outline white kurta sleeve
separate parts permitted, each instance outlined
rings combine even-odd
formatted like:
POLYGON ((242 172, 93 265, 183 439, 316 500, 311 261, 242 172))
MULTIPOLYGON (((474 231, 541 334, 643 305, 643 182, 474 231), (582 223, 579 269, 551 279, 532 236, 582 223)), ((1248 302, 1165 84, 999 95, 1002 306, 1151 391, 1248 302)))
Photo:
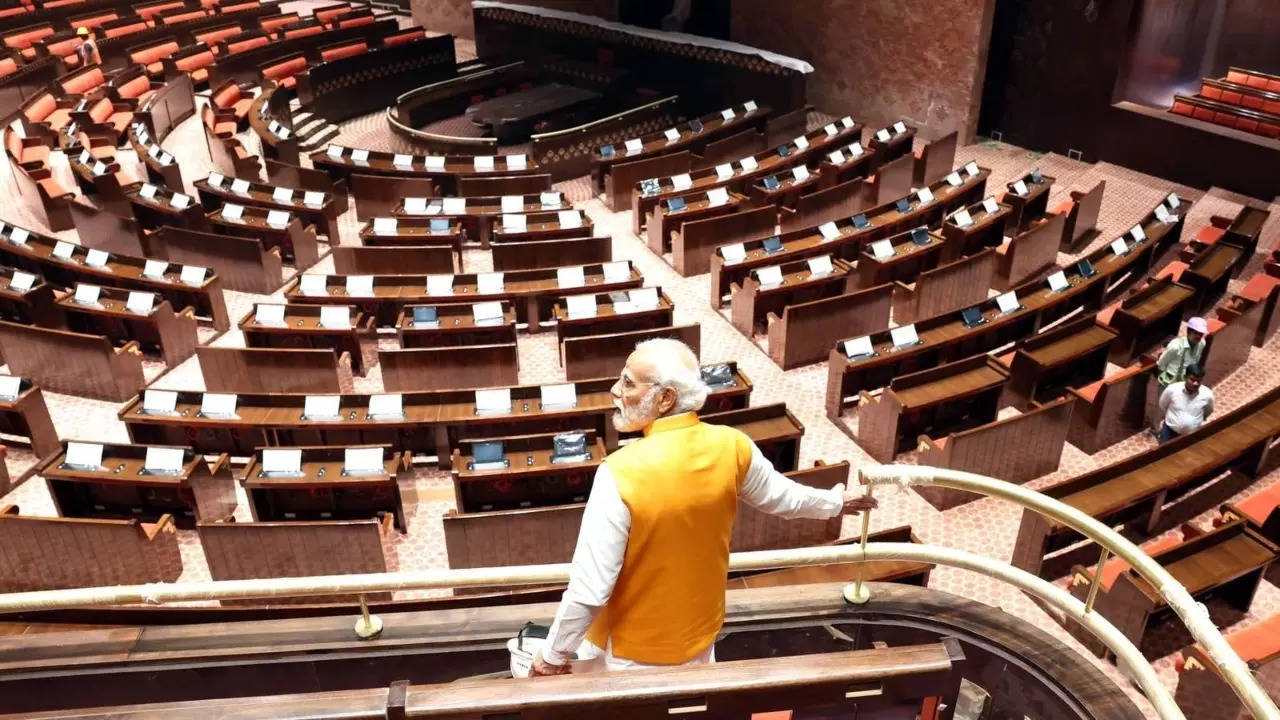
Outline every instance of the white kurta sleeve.
POLYGON ((801 518, 824 519, 840 514, 843 507, 844 487, 839 484, 829 490, 821 490, 798 483, 775 470, 771 463, 753 443, 751 463, 739 491, 739 497, 748 504, 764 512, 788 518, 801 518))
POLYGON ((613 590, 625 555, 631 520, 629 510, 621 499, 607 465, 602 463, 596 472, 592 489, 584 510, 580 531, 570 570, 570 579, 542 651, 543 660, 554 665, 561 665, 571 659, 600 610, 607 602, 613 590))

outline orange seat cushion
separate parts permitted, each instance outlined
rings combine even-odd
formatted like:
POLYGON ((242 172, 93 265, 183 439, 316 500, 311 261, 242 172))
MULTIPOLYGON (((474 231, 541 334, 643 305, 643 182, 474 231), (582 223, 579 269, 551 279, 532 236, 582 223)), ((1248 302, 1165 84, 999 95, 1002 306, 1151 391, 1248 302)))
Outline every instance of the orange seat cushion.
POLYGON ((793 711, 789 710, 783 710, 781 711, 774 711, 754 713, 750 716, 751 720, 792 720, 793 716, 793 711))
POLYGON ((1270 514, 1280 503, 1280 481, 1244 500, 1234 504, 1235 508, 1241 512, 1245 517, 1260 525, 1264 524, 1270 514))
POLYGON ((100 68, 95 67, 62 82, 62 86, 67 94, 84 94, 106 83, 106 78, 100 68))
POLYGON ((1099 380, 1076 390, 1081 397, 1090 402, 1094 402, 1103 384, 1104 380, 1099 380))
POLYGON ((335 48, 333 48, 322 51, 322 61, 327 62, 354 56, 362 53, 366 51, 367 47, 365 43, 359 43, 335 48))
POLYGON ((1052 210, 1052 213, 1061 215, 1070 213, 1070 212, 1074 205, 1074 201, 1068 200, 1061 203, 1052 210))
POLYGON ((57 101, 51 93, 45 93, 40 96, 34 101, 30 103, 24 111, 24 114, 27 121, 33 123, 40 123, 45 121, 54 111, 57 105, 57 101))
POLYGON ((1226 637, 1227 641, 1243 661, 1250 662, 1264 659, 1274 654, 1280 647, 1280 613, 1244 629, 1232 633, 1226 637))
POLYGON ((239 87, 234 84, 229 84, 221 89, 213 96, 212 100, 215 106, 221 109, 228 109, 234 107, 236 103, 240 98, 241 94, 239 87))
POLYGON ((264 77, 275 80, 287 79, 291 79, 293 75, 306 69, 306 59, 303 57, 297 57, 265 69, 263 72, 264 77))
POLYGON ((12 58, 4 58, 0 60, 0 77, 7 76, 17 71, 18 66, 16 60, 12 58))
POLYGON ((109 99, 103 98, 90 107, 88 113, 91 119, 96 123, 104 123, 110 118, 114 111, 113 105, 109 99))
POLYGON ((1240 293, 1241 296, 1258 303, 1265 300, 1275 286, 1280 282, 1280 278, 1268 274, 1264 272, 1260 272, 1252 277, 1246 284, 1240 293))
POLYGON ((1005 366, 1010 367, 1017 351, 1012 351, 998 356, 997 355, 996 360, 1005 366))
POLYGON ((215 124, 213 130, 216 136, 229 137, 234 135, 237 129, 236 123, 234 122, 228 121, 215 124))
POLYGON ((1103 325, 1108 325, 1117 310, 1122 306, 1122 302, 1116 302, 1109 306, 1108 306, 1098 313, 1097 322, 1103 325))
MULTIPOLYGON (((1130 568, 1129 564, 1122 558, 1114 557, 1102 566, 1101 583, 1103 589, 1110 590, 1118 576, 1130 568)), ((1183 540, 1175 534, 1164 538, 1141 548, 1149 556, 1154 556, 1163 551, 1181 544, 1183 540)))
POLYGON ((151 89, 150 79, 145 75, 140 75, 119 86, 118 93, 122 98, 131 99, 139 99, 151 89))
POLYGON ((1162 268, 1157 274, 1157 278, 1169 277, 1175 282, 1179 281, 1183 272, 1188 269, 1189 265, 1181 261, 1172 261, 1162 268))
POLYGON ((1195 241, 1205 245, 1214 245, 1225 233, 1225 229, 1210 225, 1202 228, 1195 234, 1195 241))
POLYGON ((939 449, 944 449, 949 441, 950 435, 947 435, 932 441, 935 447, 939 449))

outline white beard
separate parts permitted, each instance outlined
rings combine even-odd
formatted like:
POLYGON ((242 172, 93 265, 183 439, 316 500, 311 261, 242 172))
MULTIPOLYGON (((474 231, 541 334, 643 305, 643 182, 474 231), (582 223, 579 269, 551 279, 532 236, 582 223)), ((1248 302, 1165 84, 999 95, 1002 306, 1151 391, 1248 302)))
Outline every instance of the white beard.
POLYGON ((615 412, 612 418, 613 423, 616 429, 621 432, 632 432, 642 429, 656 419, 656 407, 661 388, 655 385, 636 405, 631 408, 615 406, 615 412))

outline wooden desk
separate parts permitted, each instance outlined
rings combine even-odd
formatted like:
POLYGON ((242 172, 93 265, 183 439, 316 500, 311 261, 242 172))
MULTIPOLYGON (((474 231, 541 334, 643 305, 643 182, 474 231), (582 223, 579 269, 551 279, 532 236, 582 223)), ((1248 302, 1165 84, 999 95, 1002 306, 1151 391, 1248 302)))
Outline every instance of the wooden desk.
POLYGON ((905 324, 920 319, 959 311, 970 306, 979 305, 987 300, 996 262, 995 252, 988 248, 968 257, 964 257, 921 272, 914 282, 894 281, 894 319, 896 323, 905 324))
POLYGON ((553 312, 556 323, 557 343, 562 344, 568 338, 669 327, 673 325, 674 303, 658 286, 658 304, 651 308, 632 308, 629 301, 621 292, 596 294, 596 311, 593 315, 571 317, 568 313, 567 302, 562 299, 555 304, 553 312))
POLYGON ((460 270, 455 249, 447 245, 401 246, 370 247, 369 246, 332 246, 331 253, 334 272, 341 275, 432 274, 451 274, 460 270))
POLYGON ((604 204, 614 212, 621 212, 631 207, 632 189, 639 183, 645 180, 691 172, 693 168, 693 161, 697 156, 686 150, 636 159, 625 157, 614 163, 610 173, 604 180, 604 204))
POLYGON ((59 436, 52 422, 41 388, 25 378, 21 378, 17 396, 13 398, 0 398, 0 433, 13 436, 26 437, 34 454, 41 458, 59 450, 60 446, 59 436))
POLYGON ((285 211, 287 218, 283 224, 273 225, 267 221, 272 211, 259 207, 244 205, 240 218, 232 219, 226 216, 227 204, 206 214, 209 224, 216 232, 239 237, 257 239, 267 248, 278 248, 284 261, 291 264, 300 272, 310 267, 320 260, 321 254, 313 225, 305 225, 297 214, 285 211))
POLYGON ((798 469, 801 438, 804 433, 804 425, 791 414, 783 402, 766 405, 723 411, 701 413, 700 417, 703 422, 734 427, 748 435, 778 472, 790 472, 798 469))
POLYGON ((1261 230, 1269 218, 1269 212, 1246 204, 1233 219, 1214 215, 1210 219, 1210 226, 1203 229, 1190 241, 1193 246, 1212 245, 1222 240, 1246 249, 1246 255, 1252 255, 1256 250, 1261 230))
POLYGON ((950 210, 967 205, 982 196, 989 171, 981 168, 976 176, 965 173, 960 187, 952 187, 943 181, 931 187, 935 200, 929 204, 911 203, 905 213, 899 212, 892 202, 864 211, 869 225, 855 230, 851 220, 833 221, 838 234, 828 240, 821 233, 818 225, 785 233, 779 236, 783 246, 781 251, 771 254, 764 253, 762 239, 742 242, 745 258, 739 261, 725 261, 723 245, 710 254, 710 289, 712 307, 720 307, 732 283, 739 282, 758 267, 825 254, 832 254, 849 261, 859 260, 862 247, 875 240, 894 235, 920 225, 936 227, 950 210))
MULTIPOLYGON (((444 198, 438 197, 412 198, 415 202, 415 211, 408 208, 411 198, 403 198, 392 209, 391 214, 398 218, 440 217, 447 218, 452 226, 457 225, 468 242, 479 243, 483 247, 489 247, 491 231, 495 222, 499 221, 502 214, 503 196, 472 196, 463 198, 451 198, 450 203, 457 202, 462 205, 462 213, 444 214, 444 198), (416 211, 416 203, 419 199, 423 203, 421 212, 416 211)), ((564 199, 562 193, 553 192, 558 202, 543 204, 542 193, 522 194, 520 213, 534 213, 567 209, 571 207, 564 199)))
POLYGON ((460 447, 453 450, 451 463, 457 511, 461 514, 533 507, 542 507, 585 502, 590 492, 595 471, 606 455, 604 443, 593 430, 586 430, 587 458, 579 461, 553 462, 553 434, 485 438, 484 442, 502 442, 507 467, 492 469, 475 469, 471 448, 474 442, 463 438, 460 447))
POLYGON ((341 243, 338 228, 338 212, 334 198, 331 193, 323 191, 309 191, 262 183, 255 180, 249 182, 249 187, 243 192, 235 192, 231 187, 239 178, 222 178, 217 186, 212 185, 208 177, 193 182, 205 211, 218 211, 228 202, 241 205, 286 211, 300 218, 304 224, 315 226, 319 232, 325 234, 330 244, 335 245, 341 243), (291 200, 275 200, 275 192, 280 189, 290 190, 291 200), (319 197, 312 202, 305 202, 308 193, 318 193, 319 197))
POLYGON ((726 201, 718 205, 712 204, 706 192, 698 192, 676 196, 656 205, 646 231, 646 238, 649 249, 656 255, 661 256, 672 250, 672 236, 680 231, 683 223, 737 213, 744 208, 747 198, 738 193, 728 193, 726 201), (671 200, 677 197, 685 200, 685 206, 679 210, 674 212, 669 209, 671 200))
POLYGON ((902 156, 911 154, 918 128, 906 124, 904 131, 899 132, 891 125, 871 133, 866 145, 868 149, 876 155, 878 164, 884 165, 902 156), (889 139, 883 141, 880 134, 883 131, 889 133, 889 139))
POLYGON ((711 266, 711 258, 717 246, 738 242, 747 243, 771 236, 776 232, 777 210, 772 206, 764 206, 723 215, 685 222, 671 236, 671 262, 676 271, 685 277, 708 272, 711 266))
POLYGON ((144 230, 155 230, 165 227, 179 227, 197 231, 209 232, 210 228, 201 206, 194 197, 156 186, 154 194, 144 183, 124 190, 124 196, 129 202, 133 215, 144 230), (174 204, 174 196, 181 196, 178 203, 187 202, 185 206, 177 208, 174 204), (147 198, 143 193, 144 190, 152 196, 147 198))
POLYGON ((771 206, 794 210, 797 206, 800 197, 806 193, 821 189, 825 179, 814 169, 802 180, 798 180, 793 171, 774 176, 778 181, 778 186, 771 190, 765 187, 763 178, 747 185, 747 193, 753 206, 771 206))
POLYGON ((892 245, 892 254, 882 258, 876 257, 870 245, 865 245, 857 259, 858 277, 858 287, 867 288, 890 282, 914 282, 922 272, 936 267, 941 260, 946 242, 942 237, 935 233, 929 233, 927 244, 917 245, 912 238, 912 231, 907 231, 887 239, 892 245))
MULTIPOLYGON (((329 173, 333 178, 347 178, 353 193, 357 193, 358 176, 378 176, 425 179, 437 185, 442 193, 452 196, 458 196, 457 178, 461 176, 476 177, 489 177, 534 174, 541 171, 532 158, 521 153, 524 165, 510 159, 516 156, 496 155, 492 168, 482 167, 475 162, 475 156, 455 155, 410 155, 408 164, 396 164, 396 153, 370 150, 348 148, 331 144, 332 151, 342 150, 338 158, 331 155, 329 149, 313 152, 310 156, 314 167, 329 173), (368 153, 364 160, 354 160, 353 152, 368 153), (442 163, 434 158, 444 158, 442 163)), ((413 196, 402 194, 397 199, 413 196)))
MULTIPOLYGON (((839 221, 853 216, 872 205, 864 192, 865 178, 859 176, 836 183, 832 178, 837 169, 829 163, 824 163, 823 177, 828 184, 825 188, 811 191, 800 196, 794 209, 780 208, 780 231, 784 233, 817 226, 828 221, 839 221)), ((863 154, 862 158, 871 158, 871 154, 863 154)))
POLYGON ((560 123, 551 120, 566 114, 571 115, 584 106, 595 105, 602 97, 601 93, 553 82, 493 98, 472 105, 466 109, 465 116, 470 122, 485 129, 502 144, 511 144, 527 141, 534 128, 548 122, 553 125, 546 129, 559 129, 560 123))
POLYGON ((303 447, 300 470, 296 476, 266 475, 262 472, 262 452, 255 453, 239 478, 249 498, 249 505, 254 521, 325 520, 347 520, 377 517, 385 512, 394 516, 396 527, 403 532, 408 532, 401 494, 396 479, 398 469, 409 469, 408 458, 384 446, 383 473, 367 475, 348 475, 344 473, 344 448, 318 447, 303 447))
POLYGON ((854 290, 856 284, 852 266, 841 260, 833 259, 831 272, 815 276, 806 260, 781 265, 782 280, 780 284, 768 287, 762 286, 756 273, 745 279, 743 286, 733 288, 731 303, 731 322, 736 329, 748 338, 753 338, 757 331, 767 331, 769 315, 781 315, 789 305, 835 297, 854 290))
MULTIPOLYGON (((942 224, 941 233, 948 246, 944 262, 975 254, 987 248, 998 248, 1003 244, 1009 221, 1013 218, 1013 209, 1008 205, 998 205, 995 213, 987 212, 982 201, 966 206, 972 220, 971 224, 962 228, 955 221, 953 215, 949 215, 942 224)), ((1053 260, 1056 260, 1056 246, 1053 260)))
POLYGON ((0 319, 19 324, 38 325, 46 327, 61 327, 64 323, 64 319, 56 307, 54 298, 55 288, 36 276, 31 287, 23 290, 12 287, 12 280, 15 272, 24 272, 10 267, 0 267, 0 309, 0 319))
POLYGON ((459 268, 463 265, 461 257, 463 238, 461 227, 454 219, 449 219, 447 228, 442 231, 432 231, 429 218, 407 217, 398 217, 395 232, 374 232, 372 220, 360 229, 358 236, 362 245, 371 247, 394 246, 432 246, 445 245, 452 248, 459 268))
POLYGON ((177 475, 143 473, 147 447, 139 445, 103 445, 102 462, 98 469, 65 467, 65 442, 61 450, 40 465, 37 474, 44 478, 58 514, 63 517, 131 518, 154 523, 169 513, 181 527, 189 527, 197 520, 219 520, 230 516, 237 504, 228 456, 222 455, 211 465, 201 456, 185 449, 183 467, 177 475))
POLYGON ((826 357, 830 348, 839 340, 866 335, 888 326, 892 301, 893 285, 885 284, 873 288, 841 294, 833 297, 786 305, 780 316, 773 313, 766 315, 769 355, 777 365, 785 370, 820 361, 826 357))
POLYGON ((1184 250, 1184 258, 1190 261, 1180 272, 1175 268, 1173 279, 1180 284, 1193 288, 1196 294, 1189 306, 1189 312, 1199 312, 1207 310, 1226 294, 1229 281, 1240 272, 1244 265, 1253 256, 1246 249, 1224 240, 1204 249, 1200 252, 1187 255, 1184 250))
POLYGON ((1128 365, 1134 358, 1177 334, 1184 315, 1196 293, 1193 289, 1164 277, 1150 282, 1144 287, 1135 291, 1121 302, 1108 317, 1106 312, 1099 314, 1100 321, 1117 332, 1117 339, 1111 344, 1110 360, 1119 365, 1128 365))
POLYGON ((1009 228, 1017 232, 1025 231, 1032 221, 1041 217, 1046 213, 1050 188, 1056 178, 1041 174, 1041 181, 1036 183, 1030 172, 1006 185, 1007 191, 999 201, 1011 207, 1012 213, 1009 228), (1019 181, 1025 183, 1028 193, 1021 195, 1014 190, 1014 185, 1019 181))
POLYGON ((364 363, 359 340, 361 333, 372 329, 371 319, 366 319, 358 309, 349 307, 350 327, 346 329, 322 326, 320 322, 321 307, 314 305, 285 304, 283 325, 261 324, 257 318, 257 304, 254 309, 241 318, 238 324, 246 346, 252 348, 293 348, 332 349, 338 356, 348 352, 352 365, 352 372, 364 376, 369 370, 364 363))
POLYGON ((472 306, 458 304, 434 306, 410 305, 403 307, 394 325, 402 348, 454 347, 459 346, 516 343, 516 312, 509 302, 502 302, 502 319, 486 324, 476 324, 472 306), (413 318, 415 307, 435 307, 438 319, 436 323, 422 326, 417 325, 413 318))
POLYGON ((1086 314, 1018 342, 1013 352, 1000 358, 1010 370, 1010 379, 1007 386, 1008 398, 1016 408, 1026 409, 1033 403, 1043 403, 1063 395, 1068 387, 1082 387, 1102 378, 1106 371, 1109 349, 1116 337, 1115 330, 1096 323, 1094 314, 1086 314))
POLYGON ((995 420, 999 399, 1009 372, 984 354, 964 360, 897 377, 877 397, 862 391, 857 413, 858 423, 857 441, 874 459, 890 463, 897 453, 915 448, 919 435, 938 437, 952 431, 970 428, 995 420))
POLYGON ((525 241, 580 237, 591 237, 594 233, 594 226, 590 216, 579 210, 567 211, 577 213, 581 222, 577 227, 569 226, 562 226, 557 212, 539 212, 525 215, 527 227, 523 230, 508 230, 504 228, 500 217, 493 222, 490 238, 491 242, 501 242, 505 243, 525 241))
POLYGON ((172 369, 194 353, 197 344, 196 321, 191 311, 176 313, 166 300, 156 297, 152 292, 153 305, 147 314, 136 313, 125 307, 132 291, 101 287, 97 305, 86 305, 75 302, 73 291, 57 293, 56 305, 66 318, 68 330, 89 335, 103 335, 119 345, 136 344, 139 348, 158 352, 164 363, 172 369))
MULTIPOLYGON (((555 268, 505 272, 502 293, 479 294, 476 274, 453 275, 453 295, 431 295, 426 291, 427 278, 423 276, 373 276, 373 298, 353 297, 347 294, 345 276, 326 276, 327 295, 307 296, 300 291, 300 280, 296 279, 285 286, 285 298, 291 303, 356 305, 367 315, 377 318, 378 325, 393 325, 403 306, 414 304, 469 304, 479 301, 508 301, 516 309, 517 323, 525 323, 529 332, 538 332, 542 323, 551 319, 554 303, 566 293, 559 285, 555 268)), ((640 287, 644 278, 631 266, 629 278, 616 282, 606 282, 601 265, 584 266, 585 289, 603 292, 640 287)))

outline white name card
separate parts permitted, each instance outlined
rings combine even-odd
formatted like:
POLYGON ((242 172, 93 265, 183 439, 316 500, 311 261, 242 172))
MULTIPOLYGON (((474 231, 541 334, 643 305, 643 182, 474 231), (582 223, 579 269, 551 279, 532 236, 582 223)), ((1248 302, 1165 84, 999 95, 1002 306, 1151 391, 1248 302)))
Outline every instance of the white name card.
POLYGON ((473 166, 476 171, 491 171, 495 168, 494 156, 475 156, 473 160, 473 166))
POLYGON ((351 160, 361 163, 367 163, 369 155, 369 149, 353 149, 351 155, 351 160))
POLYGON ((103 446, 97 443, 69 442, 68 441, 65 456, 65 463, 71 466, 97 469, 102 465, 103 446))
POLYGON ((884 259, 894 255, 894 250, 891 241, 886 239, 873 242, 869 245, 873 255, 877 259, 884 259))
POLYGON ((427 278, 426 290, 428 295, 437 296, 445 296, 453 294, 454 275, 428 275, 427 278))
POLYGON ((605 263, 602 264, 602 270, 605 282, 610 283, 622 282, 629 279, 631 275, 631 270, 629 261, 624 260, 605 263))
POLYGON ((174 193, 170 199, 170 203, 171 207, 181 210, 186 208, 191 204, 192 200, 191 196, 181 193, 174 193))
POLYGON ((783 280, 781 266, 774 265, 755 269, 755 274, 761 286, 766 287, 771 287, 781 284, 783 280))
POLYGON ((686 173, 672 176, 671 181, 675 190, 685 190, 692 186, 692 180, 690 174, 686 173))
POLYGON ((78 284, 75 289, 73 298, 75 303, 90 305, 97 305, 101 291, 101 287, 96 285, 86 284, 78 284))
POLYGON ((409 197, 404 200, 405 211, 411 214, 418 215, 427 214, 427 199, 424 197, 409 197))
POLYGON ((1028 189, 1025 182, 1023 180, 1019 180, 1014 183, 1012 188, 1014 193, 1018 195, 1024 195, 1028 194, 1028 189))
POLYGON ((811 276, 824 276, 830 274, 833 270, 832 258, 828 255, 808 259, 807 263, 810 271, 811 276))
POLYGON ((559 288, 568 288, 581 287, 585 285, 585 275, 583 266, 578 266, 574 267, 562 267, 557 269, 557 282, 559 288))
POLYGON ((850 153, 851 157, 857 157, 861 156, 864 152, 860 142, 854 142, 847 147, 850 153))
POLYGON ((728 202, 728 192, 726 188, 713 188, 707 192, 707 199, 709 206, 714 207, 722 206, 728 202))
POLYGON ((154 199, 158 189, 156 186, 149 183, 144 183, 139 192, 140 196, 146 199, 154 199))
POLYGON ((758 109, 758 105, 753 99, 744 103, 744 110, 748 113, 754 112, 758 109))
POLYGON ((323 274, 303 274, 300 279, 299 284, 299 288, 303 295, 308 296, 326 296, 329 294, 327 288, 327 275, 323 274))
POLYGON ((934 196, 931 190, 927 187, 923 187, 918 190, 916 194, 919 200, 923 204, 931 203, 934 199, 934 196))
POLYGON ((595 295, 589 294, 583 295, 573 295, 565 297, 566 305, 566 311, 569 317, 573 318, 584 317, 594 317, 597 313, 597 305, 595 295))
POLYGON ((373 221, 373 233, 379 235, 392 235, 396 233, 398 228, 398 219, 393 217, 375 217, 373 221))
POLYGON ((372 417, 377 416, 403 417, 403 402, 401 393, 394 394, 379 394, 371 395, 369 399, 367 414, 372 417))
POLYGON ((429 170, 443 170, 445 166, 445 158, 442 156, 429 155, 424 158, 424 165, 429 170))
POLYGON ((893 128, 895 134, 900 134, 906 131, 906 127, 905 122, 899 121, 894 123, 893 128))
POLYGON ((872 355, 874 351, 870 336, 862 336, 844 341, 844 346, 847 357, 853 358, 868 355, 872 355))
POLYGON ((385 474, 385 469, 383 463, 384 448, 379 447, 369 448, 347 448, 344 452, 344 470, 349 474, 385 474))
POLYGON ((1049 288, 1054 291, 1061 291, 1066 289, 1070 286, 1063 271, 1058 271, 1047 277, 1049 288))
POLYGON ((500 200, 500 208, 503 213, 523 213, 525 204, 523 196, 517 195, 503 195, 500 200))
POLYGON ((1180 206, 1180 200, 1176 193, 1177 192, 1171 192, 1166 198, 1166 202, 1171 210, 1176 209, 1180 206))
POLYGON ((177 447, 148 447, 145 454, 144 465, 144 470, 164 472, 180 472, 184 466, 185 448, 177 447))
POLYGON ((1128 252, 1129 248, 1122 236, 1113 241, 1110 246, 1113 253, 1117 255, 1123 255, 1128 252))
POLYGON ((895 347, 901 347, 914 345, 920 342, 914 323, 889 329, 890 333, 891 341, 895 347))
POLYGON ((153 390, 149 389, 144 391, 143 398, 143 410, 152 413, 171 413, 175 411, 178 394, 176 391, 161 390, 153 390))
POLYGON ((52 251, 53 256, 64 260, 68 260, 72 257, 75 245, 64 241, 58 241, 52 251))
POLYGON ((106 164, 100 161, 96 161, 93 166, 91 170, 93 175, 101 175, 105 173, 107 168, 106 164))
POLYGON ((998 295, 996 299, 998 307, 1002 313, 1007 313, 1015 311, 1019 309, 1020 305, 1015 292, 1011 291, 998 295))
POLYGON ((741 243, 734 243, 736 244, 726 245, 719 248, 720 256, 728 263, 734 263, 742 261, 746 256, 745 244, 741 243))
POLYGON ((85 261, 85 265, 90 267, 105 268, 110 258, 109 253, 100 249, 90 249, 86 251, 85 261))
POLYGON ((193 286, 198 286, 203 284, 207 273, 207 269, 201 266, 185 265, 180 269, 179 279, 181 283, 193 286))
POLYGON ((810 176, 809 169, 805 165, 800 165, 792 168, 792 173, 795 180, 799 182, 807 180, 810 176))
POLYGON ((658 307, 660 301, 657 287, 648 287, 646 288, 638 288, 628 291, 628 300, 635 309, 650 309, 658 307))
POLYGON ((821 224, 818 229, 823 239, 827 241, 832 240, 840 236, 840 232, 834 221, 828 221, 828 222, 821 224))
POLYGON ((572 407, 577 405, 576 388, 576 383, 564 383, 562 384, 544 385, 540 387, 540 398, 542 407, 572 407))
POLYGON ((158 146, 151 146, 148 148, 147 155, 154 159, 158 158, 161 152, 161 148, 158 146))
POLYGON ((7 375, 2 375, 0 378, 0 397, 9 400, 16 399, 20 391, 21 378, 7 375))
POLYGON ((10 239, 14 244, 23 245, 28 241, 30 233, 27 229, 14 226, 10 232, 10 239))
POLYGON ((527 158, 526 154, 516 154, 514 155, 506 156, 506 166, 508 170, 525 170, 527 167, 527 158))
POLYGON ((290 212, 282 210, 272 210, 268 212, 266 220, 267 225, 276 228, 282 228, 288 225, 290 220, 290 212))
POLYGON ((260 303, 256 305, 255 318, 257 324, 271 326, 281 326, 285 325, 285 305, 281 304, 260 303))
POLYGON ((979 174, 980 170, 978 164, 975 162, 968 162, 964 167, 965 172, 969 177, 973 177, 979 174))
POLYGON ((562 203, 562 196, 560 192, 556 191, 551 191, 547 192, 541 192, 539 197, 540 205, 544 208, 559 207, 562 203))
POLYGON ((281 203, 293 204, 294 190, 290 188, 278 188, 273 189, 272 199, 276 202, 281 203))
POLYGON ((731 108, 727 108, 722 111, 721 114, 723 120, 726 121, 732 120, 735 116, 735 111, 731 108))
POLYGON ((962 208, 953 214, 952 217, 953 222, 959 227, 964 228, 974 224, 971 216, 967 209, 962 208))
POLYGON ((1163 223, 1168 223, 1172 221, 1173 217, 1162 203, 1161 205, 1157 205, 1154 212, 1158 220, 1163 223))
POLYGON ((147 259, 144 265, 143 274, 144 276, 155 279, 163 279, 165 273, 168 267, 168 262, 161 260, 147 259))
POLYGON ((345 289, 348 295, 355 297, 370 297, 374 296, 373 282, 373 275, 352 275, 346 277, 345 284, 345 289))
POLYGON ((345 150, 342 146, 329 145, 326 151, 327 156, 333 159, 340 159, 343 155, 345 150))
POLYGON ((668 142, 674 142, 680 139, 680 135, 679 131, 674 128, 671 128, 664 131, 664 135, 668 142))
POLYGON ((214 393, 206 392, 202 396, 200 413, 209 416, 235 416, 238 395, 230 393, 214 393))
POLYGON ((251 183, 247 180, 241 179, 237 179, 232 182, 231 187, 232 192, 243 195, 249 194, 251 183))
POLYGON ((827 136, 833 136, 837 134, 838 130, 836 125, 833 123, 825 126, 824 131, 827 136))
POLYGON ((983 200, 983 209, 988 214, 996 214, 999 210, 999 206, 994 197, 988 197, 983 200))
POLYGON ((739 164, 743 171, 748 172, 755 171, 758 167, 758 163, 754 156, 743 157, 739 162, 739 164))
MULTIPOLYGON (((221 189, 225 181, 225 177, 219 173, 210 173, 207 179, 207 183, 212 187, 221 189)), ((144 184, 144 192, 146 188, 144 184)))
POLYGON ((498 389, 475 390, 475 400, 476 410, 480 412, 506 412, 511 410, 511 397, 509 388, 502 388, 498 389))
POLYGON ((491 272, 489 273, 479 273, 476 275, 477 283, 477 293, 482 294, 498 294, 504 291, 504 272, 491 272))
POLYGON ((637 138, 625 140, 624 149, 627 154, 633 154, 639 152, 643 149, 643 143, 641 139, 637 138))
POLYGON ((29 290, 33 287, 37 277, 33 274, 15 270, 12 275, 9 285, 10 289, 20 292, 25 292, 29 290))
POLYGON ((442 199, 442 203, 443 213, 449 215, 456 215, 465 214, 467 205, 465 198, 446 197, 442 199))
POLYGON ((804 135, 795 137, 793 140, 793 142, 797 149, 802 150, 809 148, 809 141, 804 135))
POLYGON ((723 163, 725 164, 720 164, 715 167, 716 174, 719 181, 723 181, 733 176, 734 172, 730 163, 723 163))
POLYGON ((224 219, 238 222, 242 218, 245 207, 237 204, 228 203, 222 207, 221 215, 224 219))
POLYGON ((1135 242, 1141 242, 1146 239, 1145 232, 1141 225, 1135 225, 1130 229, 1129 233, 1135 242))
POLYGON ((303 201, 304 205, 311 207, 320 207, 323 205, 325 197, 324 192, 320 191, 305 191, 303 201))
POLYGON ((957 187, 963 184, 963 180, 958 172, 952 172, 946 176, 946 182, 953 187, 957 187))
POLYGON ((305 397, 303 414, 308 420, 323 419, 335 419, 339 418, 340 400, 340 395, 309 395, 305 397))
POLYGON ((843 116, 840 121, 842 126, 847 129, 853 127, 854 123, 853 119, 849 116, 843 116))
POLYGON ((891 135, 888 129, 882 129, 876 132, 876 139, 880 142, 887 142, 891 139, 891 135))
POLYGON ((406 154, 395 154, 393 158, 393 166, 411 168, 413 163, 413 159, 412 155, 406 154))
POLYGON ((574 208, 569 210, 560 210, 558 213, 558 221, 561 228, 567 229, 580 228, 583 224, 582 217, 579 211, 574 208))
POLYGON ((502 215, 501 221, 503 230, 507 232, 523 232, 527 230, 527 216, 520 214, 512 214, 508 213, 502 215))
POLYGON ((154 293, 142 291, 131 291, 127 298, 126 305, 126 309, 137 314, 144 315, 149 314, 154 307, 155 297, 154 293))
POLYGON ((836 165, 844 164, 845 158, 841 150, 837 150, 829 153, 828 157, 831 162, 836 165))
POLYGON ((472 305, 473 322, 477 324, 491 323, 495 321, 500 321, 503 317, 503 309, 501 301, 493 301, 491 302, 477 303, 472 305))
POLYGON ((298 474, 301 469, 301 449, 295 448, 265 448, 261 450, 262 456, 262 471, 268 473, 275 473, 298 474))

